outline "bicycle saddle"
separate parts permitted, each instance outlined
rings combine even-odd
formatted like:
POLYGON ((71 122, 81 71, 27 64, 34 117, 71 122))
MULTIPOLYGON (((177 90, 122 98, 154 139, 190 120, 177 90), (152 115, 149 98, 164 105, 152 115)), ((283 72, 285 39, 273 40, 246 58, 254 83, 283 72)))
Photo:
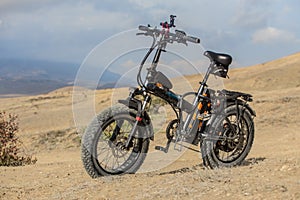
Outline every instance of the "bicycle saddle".
POLYGON ((225 66, 229 66, 230 65, 232 61, 232 57, 231 56, 227 54, 217 53, 210 51, 206 51, 205 50, 204 55, 207 56, 210 60, 223 65, 225 66))

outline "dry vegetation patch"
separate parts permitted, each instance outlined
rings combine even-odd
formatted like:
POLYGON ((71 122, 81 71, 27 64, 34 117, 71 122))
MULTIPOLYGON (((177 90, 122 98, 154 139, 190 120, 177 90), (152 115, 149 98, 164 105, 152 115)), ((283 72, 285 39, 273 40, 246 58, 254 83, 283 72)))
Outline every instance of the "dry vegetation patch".
POLYGON ((32 157, 31 155, 27 155, 23 147, 23 143, 18 139, 17 133, 19 128, 17 120, 18 119, 17 115, 9 114, 4 113, 6 112, 0 112, 0 166, 20 166, 28 164, 32 164, 36 163, 37 159, 32 157))

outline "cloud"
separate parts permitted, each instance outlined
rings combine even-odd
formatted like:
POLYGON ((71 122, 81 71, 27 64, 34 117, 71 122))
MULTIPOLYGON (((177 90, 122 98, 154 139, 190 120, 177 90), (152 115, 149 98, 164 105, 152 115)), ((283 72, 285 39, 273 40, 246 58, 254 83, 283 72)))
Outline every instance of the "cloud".
POLYGON ((267 28, 260 29, 255 32, 252 37, 252 41, 255 43, 269 43, 276 42, 274 43, 283 42, 293 42, 297 41, 297 39, 294 34, 288 31, 282 30, 272 27, 265 27, 267 28))
POLYGON ((265 26, 268 22, 269 19, 272 14, 272 5, 274 5, 274 1, 266 0, 240 0, 236 10, 235 11, 235 15, 232 19, 232 23, 237 26, 244 28, 249 29, 257 28, 265 26))
MULTIPOLYGON (((0 13, 1 24, 0 25, 0 43, 7 44, 1 48, 4 49, 1 55, 7 54, 12 57, 11 52, 16 52, 13 56, 19 56, 16 54, 23 54, 22 57, 34 56, 38 59, 57 59, 66 61, 79 60, 83 59, 86 54, 96 45, 111 35, 120 31, 125 30, 136 25, 133 18, 127 13, 119 11, 113 11, 96 6, 90 3, 74 1, 71 6, 69 2, 63 3, 58 2, 51 4, 44 4, 35 9, 22 4, 18 4, 13 1, 0 4, 0 10, 9 7, 11 12, 0 13), (29 50, 24 50, 25 45, 29 50)), ((34 0, 29 1, 34 3, 34 0)))
POLYGON ((129 2, 136 5, 141 8, 145 9, 150 8, 156 6, 162 2, 161 0, 150 0, 152 1, 144 0, 129 0, 129 2))
POLYGON ((61 2, 58 0, 21 0, 23 1, 15 0, 1 0, 0 3, 0 14, 10 14, 18 12, 24 12, 33 11, 42 7, 48 7, 52 5, 58 4, 61 2))
MULTIPOLYGON (((140 24, 150 24, 154 26, 159 26, 159 22, 168 20, 170 14, 178 15, 175 22, 178 29, 182 29, 187 33, 201 38, 201 44, 208 49, 230 53, 240 56, 257 51, 255 43, 277 40, 293 41, 300 32, 299 27, 294 25, 299 17, 298 7, 300 1, 260 0, 229 0, 225 1, 209 0, 192 0, 188 2, 184 1, 158 0, 134 0, 116 1, 106 0, 96 1, 68 0, 64 1, 54 0, 0 0, 0 47, 1 53, 0 57, 19 56, 26 58, 66 61, 74 61, 79 62, 98 44, 113 35, 136 27, 140 24)), ((190 45, 188 49, 179 45, 178 52, 186 57, 192 57, 193 62, 202 56, 201 48, 195 49, 190 45)), ((294 52, 299 48, 297 43, 285 47, 286 52, 294 52)), ((167 50, 171 49, 176 45, 170 45, 167 50)), ((249 55, 242 58, 250 60, 249 55)), ((106 51, 115 51, 112 47, 106 51)), ((133 34, 134 40, 138 38, 133 34)), ((124 41, 128 44, 132 41, 124 41)))

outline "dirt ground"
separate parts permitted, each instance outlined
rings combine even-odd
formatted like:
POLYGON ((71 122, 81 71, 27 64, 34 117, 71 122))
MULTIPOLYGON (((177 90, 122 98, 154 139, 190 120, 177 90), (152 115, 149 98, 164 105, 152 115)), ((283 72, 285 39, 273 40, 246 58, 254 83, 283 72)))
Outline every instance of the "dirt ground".
MULTIPOLYGON (((79 140, 72 121, 71 94, 69 89, 61 90, 45 95, 33 97, 24 97, 9 99, 0 99, 0 110, 15 111, 20 117, 20 136, 29 152, 38 158, 37 164, 20 167, 0 167, 0 199, 223 199, 300 199, 300 156, 299 123, 300 87, 291 85, 284 90, 278 88, 274 90, 269 89, 264 91, 252 89, 255 100, 251 105, 257 113, 255 120, 255 137, 253 146, 250 153, 242 165, 234 168, 213 170, 204 169, 198 147, 193 146, 191 150, 186 150, 176 161, 165 167, 163 161, 169 159, 169 155, 163 153, 147 158, 140 171, 136 174, 91 179, 86 173, 81 163, 79 140)), ((99 98, 103 98, 102 94, 107 92, 102 90, 99 98)), ((101 103, 106 105, 105 100, 101 103)), ((151 153, 156 150, 150 149, 151 153)))

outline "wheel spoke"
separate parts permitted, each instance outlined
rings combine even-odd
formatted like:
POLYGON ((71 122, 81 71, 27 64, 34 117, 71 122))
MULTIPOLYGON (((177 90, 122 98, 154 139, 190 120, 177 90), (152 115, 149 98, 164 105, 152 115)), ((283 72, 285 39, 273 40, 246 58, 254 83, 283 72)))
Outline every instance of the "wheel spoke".
POLYGON ((103 163, 106 169, 107 168, 111 168, 109 167, 108 166, 110 158, 114 155, 112 153, 111 156, 109 151, 101 161, 100 163, 99 161, 100 164, 103 163))
POLYGON ((130 164, 126 164, 130 158, 137 159, 136 153, 134 149, 139 145, 133 137, 131 150, 124 149, 126 144, 127 138, 131 131, 134 122, 121 118, 120 120, 116 115, 112 121, 105 126, 103 128, 101 135, 97 144, 97 159, 101 167, 106 171, 112 173, 121 169, 123 165, 130 166, 134 163, 134 161, 130 164))

